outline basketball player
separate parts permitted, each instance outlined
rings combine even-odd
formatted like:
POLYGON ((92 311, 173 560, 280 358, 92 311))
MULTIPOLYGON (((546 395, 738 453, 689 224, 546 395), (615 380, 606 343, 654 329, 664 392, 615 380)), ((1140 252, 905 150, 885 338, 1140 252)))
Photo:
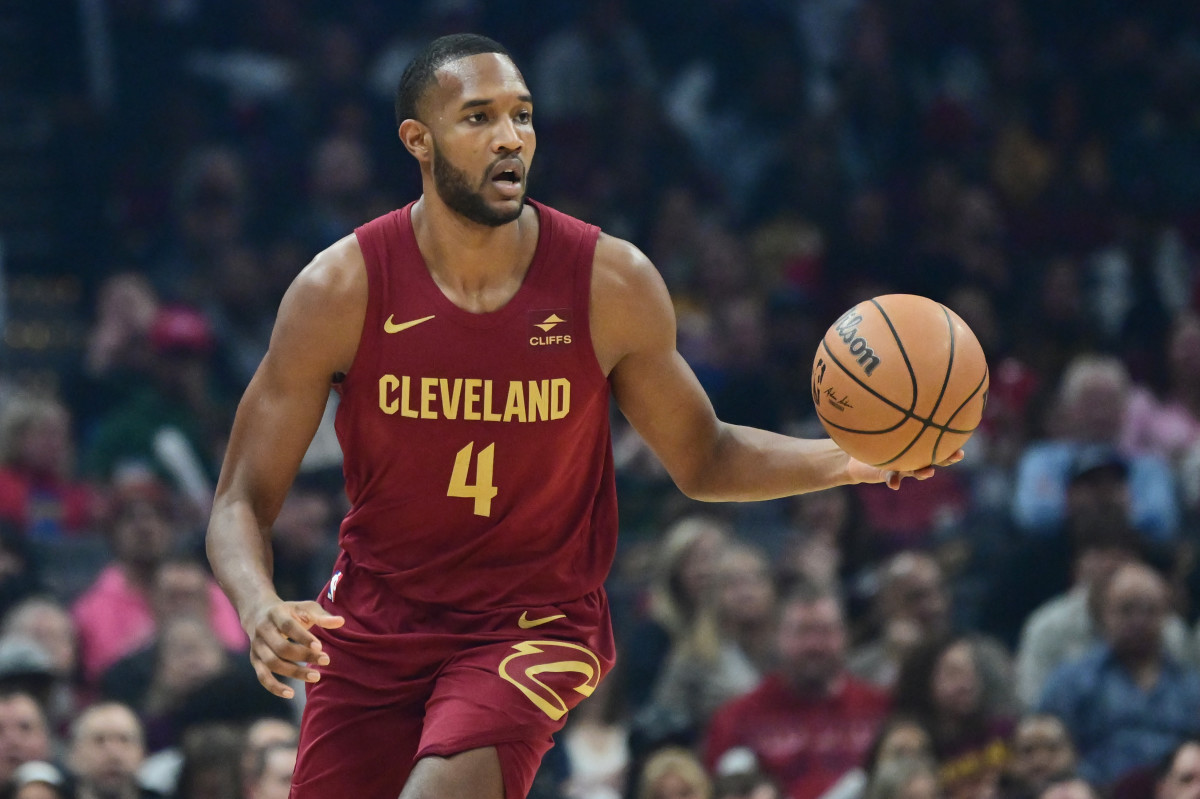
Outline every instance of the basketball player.
POLYGON ((853 460, 827 440, 801 440, 719 422, 695 377, 675 349, 675 322, 669 296, 656 270, 635 247, 525 197, 536 144, 531 93, 505 49, 483 36, 457 35, 434 40, 407 68, 397 92, 398 137, 420 166, 424 192, 417 202, 368 223, 320 254, 301 272, 283 298, 268 352, 240 401, 206 539, 210 558, 252 641, 251 660, 264 687, 282 697, 293 693, 275 674, 308 682, 293 798, 349 796, 359 799, 494 799, 523 797, 566 712, 595 688, 615 659, 603 583, 613 559, 617 522, 608 419, 610 393, 688 496, 717 501, 767 499, 849 483, 899 482, 902 477, 853 460), (282 601, 271 581, 270 530, 324 409, 331 381, 342 395, 336 422, 351 508, 340 528, 341 552, 320 601, 282 601))

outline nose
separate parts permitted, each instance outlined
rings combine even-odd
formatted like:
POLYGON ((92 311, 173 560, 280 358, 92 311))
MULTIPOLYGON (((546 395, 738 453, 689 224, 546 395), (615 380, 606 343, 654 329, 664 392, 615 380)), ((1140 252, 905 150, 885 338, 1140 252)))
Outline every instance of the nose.
POLYGON ((523 146, 523 141, 518 133, 516 126, 511 118, 505 116, 501 117, 496 127, 492 146, 493 152, 499 154, 520 152, 523 146))

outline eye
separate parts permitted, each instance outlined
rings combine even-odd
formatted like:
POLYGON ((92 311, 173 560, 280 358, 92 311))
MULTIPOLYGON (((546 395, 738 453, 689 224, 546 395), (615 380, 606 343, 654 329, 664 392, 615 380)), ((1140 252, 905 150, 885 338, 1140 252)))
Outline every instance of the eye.
POLYGON ((531 122, 532 118, 532 112, 526 109, 518 112, 516 116, 517 121, 523 124, 527 124, 531 122))
POLYGON ((480 123, 486 120, 486 115, 482 112, 477 112, 467 116, 466 121, 473 124, 480 123))

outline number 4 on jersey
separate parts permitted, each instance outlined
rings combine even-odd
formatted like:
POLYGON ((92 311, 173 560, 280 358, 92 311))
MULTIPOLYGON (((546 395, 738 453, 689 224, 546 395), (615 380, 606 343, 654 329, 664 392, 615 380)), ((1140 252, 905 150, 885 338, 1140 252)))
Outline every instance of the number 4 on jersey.
POLYGON ((497 495, 497 490, 493 483, 494 443, 480 450, 476 458, 476 481, 473 485, 467 482, 473 447, 473 441, 457 452, 448 490, 447 496, 474 499, 474 515, 490 516, 491 500, 497 495))

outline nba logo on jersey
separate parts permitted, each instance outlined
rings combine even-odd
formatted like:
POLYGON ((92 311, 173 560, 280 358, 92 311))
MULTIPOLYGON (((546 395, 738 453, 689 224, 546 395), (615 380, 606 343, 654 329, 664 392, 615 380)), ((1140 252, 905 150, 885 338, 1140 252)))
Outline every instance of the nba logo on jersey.
POLYGON ((332 602, 335 598, 335 593, 343 575, 343 572, 339 570, 332 575, 327 593, 328 600, 332 602))
POLYGON ((570 344, 572 339, 571 309, 547 309, 528 312, 528 319, 531 326, 529 341, 530 346, 552 346, 570 344))

